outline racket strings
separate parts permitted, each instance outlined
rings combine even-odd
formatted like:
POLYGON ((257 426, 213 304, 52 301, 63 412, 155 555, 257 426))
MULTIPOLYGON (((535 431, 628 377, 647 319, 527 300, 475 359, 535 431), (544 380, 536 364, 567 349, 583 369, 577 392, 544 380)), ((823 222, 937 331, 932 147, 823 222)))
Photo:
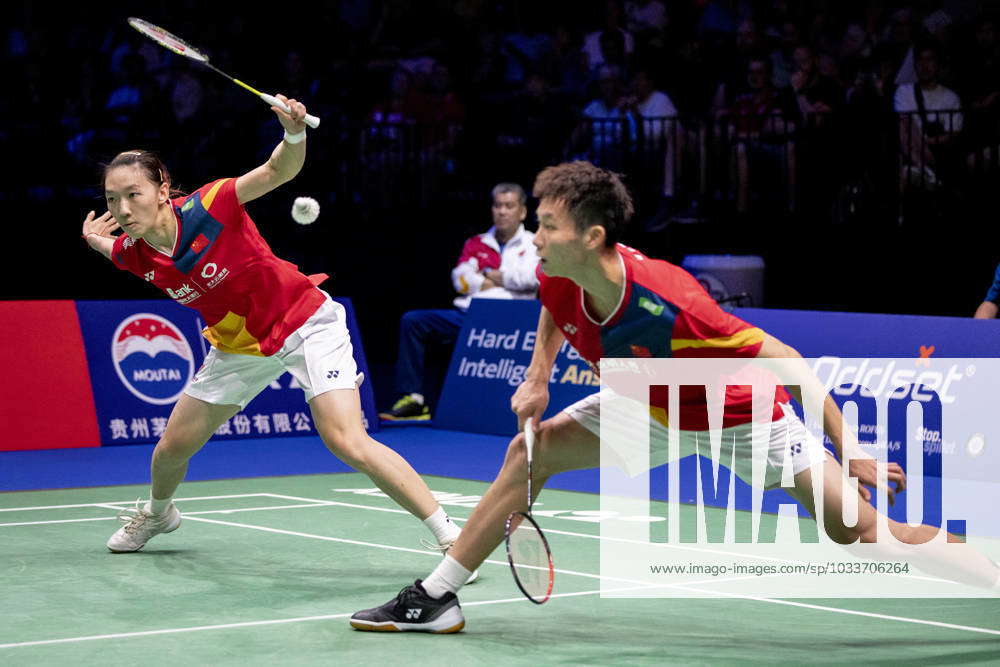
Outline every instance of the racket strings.
POLYGON ((551 589, 551 568, 548 547, 543 537, 534 523, 521 516, 521 520, 516 527, 512 526, 509 541, 509 553, 515 576, 524 593, 535 602, 544 601, 551 589))

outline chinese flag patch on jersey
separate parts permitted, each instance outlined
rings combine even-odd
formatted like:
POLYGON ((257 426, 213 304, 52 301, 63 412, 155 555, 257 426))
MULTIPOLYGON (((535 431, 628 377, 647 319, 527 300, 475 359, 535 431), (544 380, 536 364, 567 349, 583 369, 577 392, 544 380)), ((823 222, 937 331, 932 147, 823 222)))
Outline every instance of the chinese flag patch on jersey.
POLYGON ((633 344, 630 347, 634 357, 643 358, 651 358, 652 356, 651 351, 646 347, 641 346, 633 344))
POLYGON ((209 243, 209 239, 203 234, 199 234, 194 241, 190 245, 191 250, 195 253, 201 252, 209 243))

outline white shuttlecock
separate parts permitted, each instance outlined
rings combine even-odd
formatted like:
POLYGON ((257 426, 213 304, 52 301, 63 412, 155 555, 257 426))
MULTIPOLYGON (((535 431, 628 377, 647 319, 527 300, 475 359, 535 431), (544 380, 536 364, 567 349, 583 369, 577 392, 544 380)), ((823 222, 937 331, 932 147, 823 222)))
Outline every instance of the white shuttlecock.
POLYGON ((310 197, 297 197, 294 202, 291 213, 292 218, 298 223, 304 225, 313 223, 318 218, 320 211, 320 205, 316 200, 310 197))

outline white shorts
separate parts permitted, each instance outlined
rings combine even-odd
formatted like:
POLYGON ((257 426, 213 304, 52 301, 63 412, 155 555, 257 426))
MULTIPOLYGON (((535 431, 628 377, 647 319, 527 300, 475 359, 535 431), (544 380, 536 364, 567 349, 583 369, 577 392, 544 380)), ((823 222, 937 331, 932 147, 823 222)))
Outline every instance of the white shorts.
POLYGON ((307 321, 287 338, 280 350, 272 356, 256 356, 223 352, 213 347, 191 383, 185 390, 185 394, 212 404, 225 405, 238 405, 241 410, 258 394, 287 370, 304 390, 306 401, 330 390, 356 388, 363 380, 363 374, 358 374, 346 321, 346 310, 327 295, 327 299, 307 321))
MULTIPOLYGON (((779 404, 784 416, 772 422, 764 466, 764 482, 761 486, 766 489, 781 485, 787 457, 793 476, 824 461, 825 450, 820 441, 808 431, 789 404, 779 404)), ((628 476, 635 476, 649 469, 669 462, 668 441, 668 429, 656 420, 649 417, 637 420, 615 419, 613 424, 605 424, 605 429, 611 428, 607 442, 614 461, 628 476), (648 452, 637 447, 628 445, 649 441, 648 452)), ((733 461, 732 471, 747 483, 753 485, 752 424, 720 429, 720 462, 727 467, 733 461)), ((618 396, 607 388, 569 406, 562 411, 590 432, 601 438, 600 408, 602 394, 605 402, 626 401, 634 405, 634 401, 618 396)), ((679 459, 699 452, 710 456, 711 438, 715 434, 708 431, 681 431, 679 433, 679 459)))

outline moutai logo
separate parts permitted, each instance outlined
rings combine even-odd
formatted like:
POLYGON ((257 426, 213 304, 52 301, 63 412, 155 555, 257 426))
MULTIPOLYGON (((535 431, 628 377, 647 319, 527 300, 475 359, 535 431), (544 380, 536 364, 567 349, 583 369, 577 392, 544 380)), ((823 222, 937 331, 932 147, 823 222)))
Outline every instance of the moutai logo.
POLYGON ((112 338, 112 360, 119 379, 132 394, 145 402, 158 405, 169 404, 177 400, 190 380, 194 369, 194 356, 191 348, 181 331, 171 322, 158 315, 147 313, 139 313, 126 318, 117 328, 112 338))

